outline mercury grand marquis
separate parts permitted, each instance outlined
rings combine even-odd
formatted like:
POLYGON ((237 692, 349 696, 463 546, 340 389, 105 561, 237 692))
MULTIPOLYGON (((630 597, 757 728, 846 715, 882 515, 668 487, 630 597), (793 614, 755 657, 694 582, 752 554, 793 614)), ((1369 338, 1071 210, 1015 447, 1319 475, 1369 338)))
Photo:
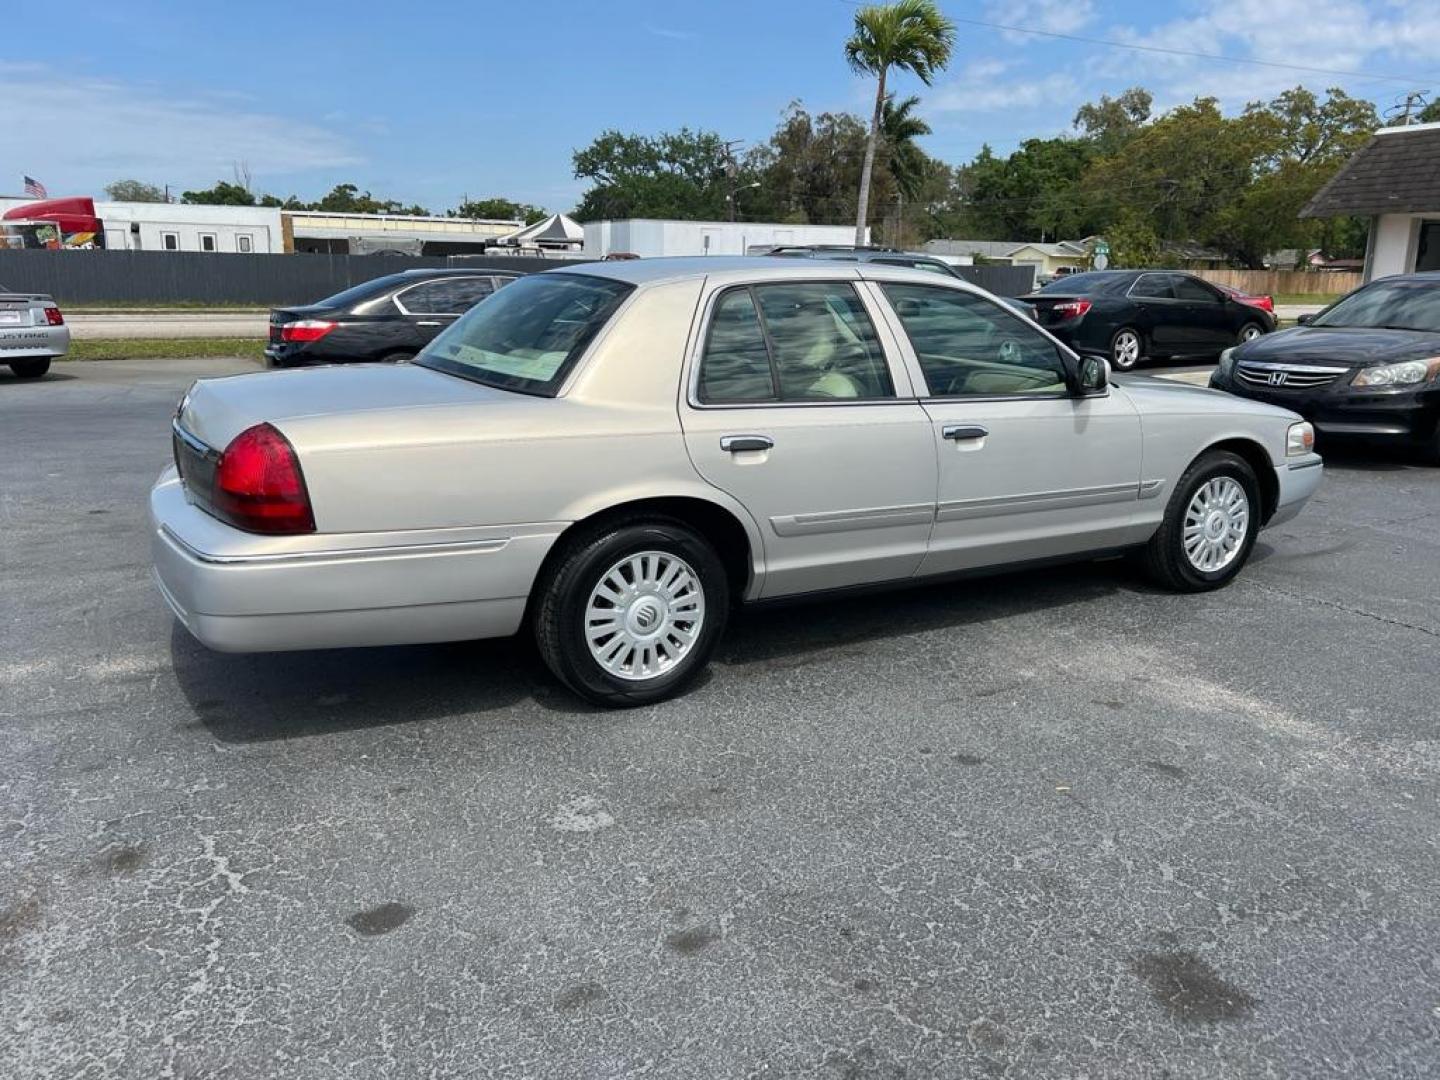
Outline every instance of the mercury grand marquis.
POLYGON ((223 651, 291 650, 473 639, 531 632, 552 672, 579 695, 605 705, 635 705, 678 694, 706 665, 733 605, 1131 551, 1152 578, 1170 589, 1199 592, 1227 584, 1247 561, 1259 529, 1294 517, 1322 480, 1311 427, 1290 411, 1202 388, 1134 376, 1113 383, 1103 358, 1080 358, 1035 324, 965 282, 888 266, 711 257, 583 264, 526 277, 471 310, 408 363, 259 373, 196 382, 173 418, 174 460, 150 495, 158 588, 180 622, 205 645, 223 651))

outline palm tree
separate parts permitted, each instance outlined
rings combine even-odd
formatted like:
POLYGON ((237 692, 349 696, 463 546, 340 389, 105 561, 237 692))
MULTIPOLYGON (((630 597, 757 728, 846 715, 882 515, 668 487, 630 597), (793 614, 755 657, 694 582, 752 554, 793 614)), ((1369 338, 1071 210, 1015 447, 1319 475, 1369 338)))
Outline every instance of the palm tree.
POLYGON ((919 137, 931 134, 931 127, 912 111, 921 103, 918 97, 910 96, 897 104, 892 93, 884 101, 880 129, 886 148, 888 169, 898 189, 905 198, 913 200, 917 196, 926 177, 927 163, 926 154, 914 141, 919 137))
POLYGON ((855 13, 853 33, 844 46, 847 61, 853 70, 878 77, 878 85, 863 165, 857 211, 856 244, 864 244, 870 186, 876 148, 882 123, 888 73, 892 67, 915 74, 928 86, 934 74, 948 63, 955 40, 955 25, 944 17, 933 0, 896 0, 889 4, 863 7, 855 13))

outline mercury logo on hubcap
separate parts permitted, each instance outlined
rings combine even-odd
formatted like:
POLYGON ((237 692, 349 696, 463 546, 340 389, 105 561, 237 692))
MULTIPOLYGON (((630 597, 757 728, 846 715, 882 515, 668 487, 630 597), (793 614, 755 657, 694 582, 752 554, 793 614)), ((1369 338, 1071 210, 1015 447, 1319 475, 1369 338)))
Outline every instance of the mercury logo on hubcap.
POLYGON ((659 613, 652 603, 646 602, 638 606, 633 616, 637 628, 647 632, 655 626, 659 619, 659 613))

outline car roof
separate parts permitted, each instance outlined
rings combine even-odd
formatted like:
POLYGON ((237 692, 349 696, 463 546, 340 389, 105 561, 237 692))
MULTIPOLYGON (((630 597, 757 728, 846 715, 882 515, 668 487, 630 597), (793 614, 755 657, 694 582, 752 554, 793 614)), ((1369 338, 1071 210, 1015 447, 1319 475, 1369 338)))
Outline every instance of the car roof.
POLYGON ((850 279, 919 281, 947 286, 960 286, 980 291, 957 277, 941 278, 933 272, 881 263, 826 259, 793 259, 768 256, 682 256, 580 264, 545 272, 591 275, 637 285, 644 285, 702 277, 729 277, 739 280, 850 279))
POLYGON ((477 266, 468 268, 456 267, 430 268, 411 268, 384 276, 391 277, 447 276, 460 275, 466 275, 470 276, 488 274, 501 273, 516 274, 520 271, 477 266))

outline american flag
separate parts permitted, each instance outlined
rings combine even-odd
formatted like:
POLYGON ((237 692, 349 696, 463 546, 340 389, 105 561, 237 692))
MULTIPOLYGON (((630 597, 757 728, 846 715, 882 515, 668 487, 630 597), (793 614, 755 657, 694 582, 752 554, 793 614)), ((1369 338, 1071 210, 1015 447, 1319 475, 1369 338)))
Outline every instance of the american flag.
POLYGON ((32 177, 26 175, 24 178, 24 189, 26 194, 33 197, 42 199, 48 197, 48 192, 44 185, 32 177))

